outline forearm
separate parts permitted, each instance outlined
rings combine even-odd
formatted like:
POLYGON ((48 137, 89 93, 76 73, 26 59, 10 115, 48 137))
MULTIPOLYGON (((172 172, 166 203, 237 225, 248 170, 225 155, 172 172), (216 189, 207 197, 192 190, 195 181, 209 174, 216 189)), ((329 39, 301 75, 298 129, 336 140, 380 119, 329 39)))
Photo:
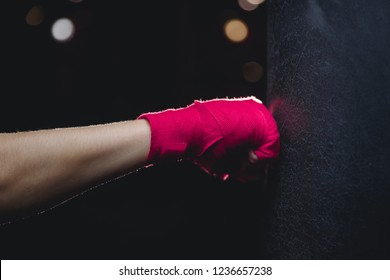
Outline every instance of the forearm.
POLYGON ((101 125, 14 133, 0 134, 0 212, 16 211, 49 203, 58 202, 83 191, 95 185, 128 173, 144 165, 146 161, 150 145, 150 129, 146 120, 135 120, 101 125))

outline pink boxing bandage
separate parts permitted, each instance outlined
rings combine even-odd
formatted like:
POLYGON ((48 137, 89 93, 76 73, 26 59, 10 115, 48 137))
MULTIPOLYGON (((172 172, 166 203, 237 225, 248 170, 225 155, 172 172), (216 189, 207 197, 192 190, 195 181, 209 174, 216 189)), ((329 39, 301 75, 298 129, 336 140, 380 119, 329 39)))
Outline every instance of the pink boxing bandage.
POLYGON ((254 97, 244 97, 246 98, 214 99, 206 101, 196 101, 185 108, 169 109, 163 111, 141 114, 138 119, 147 119, 151 128, 151 146, 148 158, 148 163, 152 164, 166 160, 190 159, 195 162, 206 171, 215 175, 220 176, 227 171, 221 170, 215 170, 216 166, 227 166, 218 162, 222 161, 231 160, 233 155, 242 152, 247 153, 252 150, 259 161, 267 161, 276 159, 279 154, 279 132, 275 120, 262 102, 254 97))

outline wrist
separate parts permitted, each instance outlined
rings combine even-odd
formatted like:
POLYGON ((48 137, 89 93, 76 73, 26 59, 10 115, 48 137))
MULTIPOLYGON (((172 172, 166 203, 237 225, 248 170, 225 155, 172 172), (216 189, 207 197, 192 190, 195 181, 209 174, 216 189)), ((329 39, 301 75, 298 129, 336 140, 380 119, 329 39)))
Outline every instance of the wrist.
POLYGON ((190 105, 184 108, 174 109, 168 109, 163 111, 148 113, 140 115, 137 119, 144 119, 148 121, 151 131, 151 140, 150 149, 147 160, 147 163, 152 164, 160 161, 175 160, 179 160, 187 157, 191 157, 195 152, 196 148, 191 145, 191 140, 200 136, 196 133, 199 122, 199 114, 197 109, 194 105, 190 105))

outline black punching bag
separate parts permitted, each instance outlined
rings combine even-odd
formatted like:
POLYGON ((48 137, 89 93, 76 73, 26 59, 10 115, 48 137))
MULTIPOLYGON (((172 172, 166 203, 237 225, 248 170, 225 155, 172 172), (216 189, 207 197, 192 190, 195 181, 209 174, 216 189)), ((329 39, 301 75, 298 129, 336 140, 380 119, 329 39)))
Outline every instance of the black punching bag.
POLYGON ((308 0, 269 0, 267 4, 268 30, 268 79, 267 102, 278 123, 281 134, 281 158, 277 169, 270 182, 273 193, 270 199, 266 240, 268 257, 274 259, 390 259, 390 89, 390 1, 386 0, 328 0, 324 1, 308 0))

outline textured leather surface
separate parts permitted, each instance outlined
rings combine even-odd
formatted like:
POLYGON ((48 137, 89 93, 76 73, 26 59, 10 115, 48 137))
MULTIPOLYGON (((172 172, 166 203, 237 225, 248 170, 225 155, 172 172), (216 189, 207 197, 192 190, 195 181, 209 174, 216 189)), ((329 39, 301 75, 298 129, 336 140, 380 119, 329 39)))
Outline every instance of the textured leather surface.
POLYGON ((267 103, 274 113, 281 132, 281 158, 279 168, 272 180, 274 193, 269 204, 267 235, 264 240, 267 245, 267 257, 278 259, 365 259, 390 257, 390 172, 389 168, 390 144, 390 2, 385 0, 365 1, 360 0, 328 1, 317 1, 269 0, 268 5, 268 82, 267 103))

